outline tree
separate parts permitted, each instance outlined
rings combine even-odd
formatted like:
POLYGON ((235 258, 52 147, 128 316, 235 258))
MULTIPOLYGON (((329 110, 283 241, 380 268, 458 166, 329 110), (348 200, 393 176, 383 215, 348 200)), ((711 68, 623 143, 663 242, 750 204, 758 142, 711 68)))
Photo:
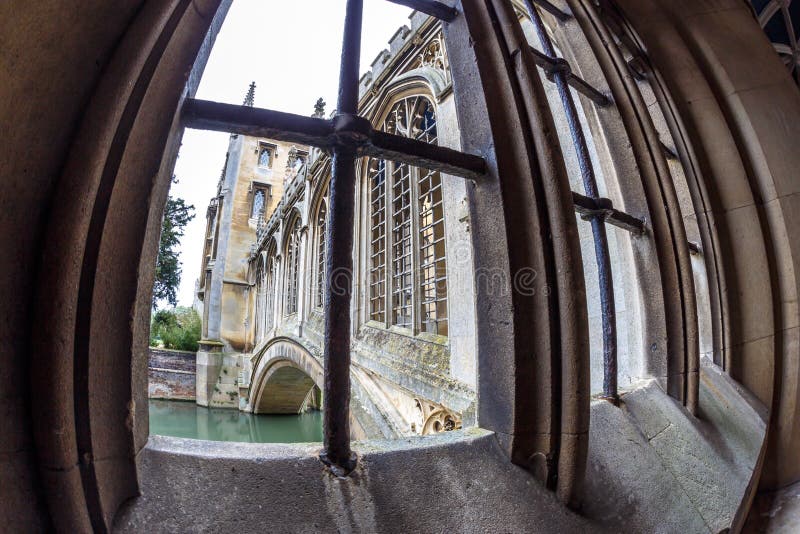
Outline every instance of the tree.
POLYGON ((194 309, 186 307, 177 307, 171 310, 160 310, 153 314, 151 325, 150 346, 162 346, 169 349, 197 352, 199 346, 198 342, 201 336, 201 319, 194 309))
POLYGON ((177 249, 180 239, 184 234, 185 227, 195 216, 195 209, 193 205, 187 205, 183 199, 169 196, 165 208, 159 246, 159 252, 156 265, 152 304, 155 310, 159 301, 165 301, 174 307, 177 303, 177 291, 181 278, 181 265, 177 249))

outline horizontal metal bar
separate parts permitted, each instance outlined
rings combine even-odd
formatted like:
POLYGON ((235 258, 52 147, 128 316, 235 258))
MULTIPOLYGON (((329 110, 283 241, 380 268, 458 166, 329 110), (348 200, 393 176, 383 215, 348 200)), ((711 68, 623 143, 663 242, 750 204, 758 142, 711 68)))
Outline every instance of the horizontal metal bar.
POLYGON ((483 158, 436 145, 375 130, 366 119, 353 115, 339 115, 332 120, 328 120, 269 110, 187 98, 181 111, 184 127, 225 132, 297 143, 331 150, 337 147, 343 147, 356 151, 359 156, 370 156, 405 163, 471 179, 478 179, 485 174, 486 164, 483 158))
POLYGON ((182 109, 182 120, 185 127, 206 130, 218 131, 310 145, 322 148, 331 148, 333 125, 329 120, 246 106, 241 106, 187 98, 182 109))
POLYGON ((561 72, 565 73, 567 83, 577 91, 585 96, 601 107, 609 106, 613 103, 608 97, 581 78, 573 73, 568 62, 561 58, 553 58, 547 55, 533 47, 530 48, 533 54, 535 63, 545 71, 550 79, 552 74, 556 72, 561 72))
POLYGON ((446 22, 452 22, 458 14, 456 9, 436 0, 387 0, 393 3, 406 6, 426 14, 442 20, 446 22))
POLYGON ((533 0, 534 3, 540 7, 540 8, 554 16, 555 18, 561 22, 564 22, 570 18, 570 15, 560 9, 547 0, 533 0))
POLYGON ((467 178, 478 179, 485 175, 486 169, 485 160, 481 157, 412 139, 373 130, 370 143, 360 150, 365 155, 387 159, 467 178))
POLYGON ((589 219, 595 217, 601 217, 605 222, 635 234, 645 234, 646 226, 643 220, 621 211, 614 208, 611 200, 606 198, 601 198, 595 199, 578 193, 573 191, 572 194, 575 211, 579 213, 583 218, 589 219))

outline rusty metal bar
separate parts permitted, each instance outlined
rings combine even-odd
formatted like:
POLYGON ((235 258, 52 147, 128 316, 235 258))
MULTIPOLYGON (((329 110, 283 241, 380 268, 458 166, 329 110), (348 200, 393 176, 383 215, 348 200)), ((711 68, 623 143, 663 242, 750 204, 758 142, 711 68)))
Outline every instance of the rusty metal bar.
POLYGON ((606 222, 617 227, 637 235, 645 234, 646 226, 644 221, 627 213, 618 210, 614 208, 611 200, 606 198, 591 198, 583 195, 576 192, 572 192, 573 200, 575 211, 581 215, 584 220, 590 220, 594 217, 602 218, 606 222))
POLYGON ((351 114, 339 114, 333 121, 270 110, 201 100, 186 99, 182 111, 184 127, 226 132, 298 143, 331 150, 338 146, 355 150, 358 156, 369 156, 396 161, 471 179, 478 179, 485 174, 485 162, 483 158, 436 145, 375 130, 367 120, 351 114))
MULTIPOLYGON (((550 2, 546 0, 533 0, 533 2, 541 7, 545 11, 552 15, 561 22, 564 22, 570 18, 570 15, 566 13, 550 2)), ((529 1, 531 0, 526 0, 526 5, 529 1)), ((531 6, 527 6, 530 11, 531 6)))
MULTIPOLYGON (((357 460, 350 447, 350 366, 351 302, 353 275, 353 254, 356 165, 356 149, 346 146, 336 146, 333 151, 332 174, 330 184, 330 204, 324 308, 324 399, 323 403, 324 441, 320 459, 338 476, 346 476, 355 468, 357 460)), ((346 117, 355 117, 358 110, 358 84, 359 78, 363 0, 347 0, 341 59, 337 113, 346 117)))
MULTIPOLYGON (((603 338, 604 372, 603 397, 614 403, 618 403, 617 366, 617 332, 613 283, 610 258, 604 217, 595 212, 590 218, 592 229, 600 290, 603 338)), ((557 87, 576 151, 584 187, 588 197, 598 203, 600 199, 595 175, 586 139, 578 115, 576 105, 568 86, 566 73, 560 70, 552 72, 552 78, 557 87)), ((557 57, 554 48, 540 15, 533 4, 534 0, 524 0, 530 18, 535 28, 544 53, 551 58, 557 57)))
POLYGON ((426 14, 442 20, 446 22, 452 22, 458 14, 457 10, 438 1, 432 0, 387 0, 390 2, 397 4, 406 6, 426 14))
POLYGON ((536 64, 544 70, 549 80, 553 81, 553 74, 557 72, 563 72, 569 85, 601 107, 609 106, 612 102, 611 99, 584 80, 572 72, 571 67, 567 61, 561 58, 553 57, 543 53, 531 46, 531 48, 536 64))
POLYGON ((425 142, 379 131, 373 130, 370 144, 361 150, 366 155, 395 161, 472 179, 480 179, 486 173, 486 164, 483 158, 425 142))
POLYGON ((184 126, 190 128, 217 131, 292 142, 324 148, 330 148, 333 129, 331 121, 323 119, 247 106, 234 105, 202 100, 186 99, 182 107, 181 116, 184 126))

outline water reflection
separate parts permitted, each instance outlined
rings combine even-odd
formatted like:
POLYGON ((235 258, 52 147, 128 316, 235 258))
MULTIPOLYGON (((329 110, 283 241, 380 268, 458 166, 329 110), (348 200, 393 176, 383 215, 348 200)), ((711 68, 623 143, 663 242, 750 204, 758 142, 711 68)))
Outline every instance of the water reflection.
POLYGON ((310 411, 304 414, 294 415, 257 415, 246 413, 233 409, 206 408, 191 402, 160 400, 149 400, 150 434, 217 441, 274 443, 322 442, 322 413, 318 411, 310 411))

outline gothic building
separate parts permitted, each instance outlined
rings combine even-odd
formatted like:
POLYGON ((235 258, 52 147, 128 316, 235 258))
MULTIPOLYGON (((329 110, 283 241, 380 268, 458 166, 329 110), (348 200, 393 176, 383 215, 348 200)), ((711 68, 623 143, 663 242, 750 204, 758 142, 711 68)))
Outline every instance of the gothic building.
MULTIPOLYGON (((202 405, 236 407, 258 413, 296 413, 315 401, 322 387, 323 316, 331 152, 266 138, 232 135, 217 194, 210 204, 199 296, 203 303, 203 341, 198 357, 197 401, 202 405)), ((359 162, 355 222, 353 324, 352 404, 355 437, 389 438, 452 430, 475 422, 475 310, 466 186, 461 178, 385 159, 365 158, 359 162)), ((428 143, 458 148, 458 131, 452 94, 452 81, 439 21, 418 12, 393 36, 389 49, 381 53, 360 81, 360 113, 381 131, 428 143)), ((319 102, 314 117, 323 118, 324 103, 319 102)), ((253 85, 243 105, 253 106, 253 85)))
POLYGON ((232 0, 7 1, 0 3, 0 178, 0 337, 3 347, 0 375, 0 528, 15 532, 266 532, 796 532, 800 511, 800 275, 800 120, 796 2, 769 0, 391 0, 417 10, 363 77, 359 63, 363 0, 346 0, 339 98, 333 114, 309 117, 258 108, 252 91, 242 106, 195 99, 197 85, 232 0), (232 444, 149 435, 147 357, 154 268, 163 211, 183 132, 188 127, 232 134, 218 194, 210 207, 202 280, 204 340, 198 358, 201 403, 272 413, 319 406, 324 414, 323 444, 232 444))

